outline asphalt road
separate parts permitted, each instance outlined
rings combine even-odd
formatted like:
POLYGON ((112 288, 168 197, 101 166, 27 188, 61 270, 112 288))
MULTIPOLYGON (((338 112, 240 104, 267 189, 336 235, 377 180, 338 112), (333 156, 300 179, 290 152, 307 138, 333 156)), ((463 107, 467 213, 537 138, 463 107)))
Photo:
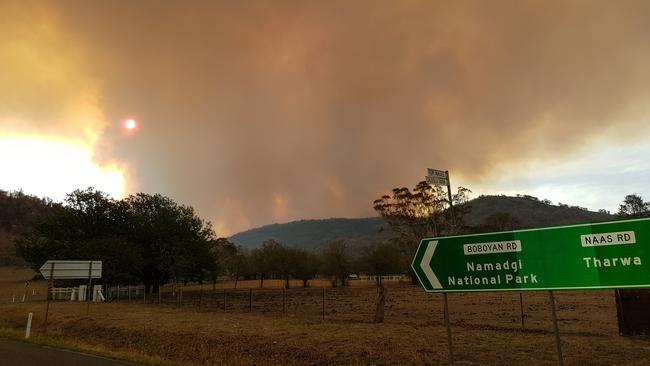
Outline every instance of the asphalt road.
POLYGON ((137 366, 136 364, 108 359, 96 356, 46 347, 25 343, 0 339, 0 364, 3 366, 23 366, 27 365, 40 366, 137 366))

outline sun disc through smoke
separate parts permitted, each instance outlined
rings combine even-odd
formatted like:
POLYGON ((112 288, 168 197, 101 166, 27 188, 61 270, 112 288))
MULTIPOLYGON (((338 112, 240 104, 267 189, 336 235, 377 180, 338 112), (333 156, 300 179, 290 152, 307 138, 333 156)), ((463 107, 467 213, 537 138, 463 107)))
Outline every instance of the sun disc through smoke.
POLYGON ((128 130, 134 130, 137 126, 137 124, 135 120, 133 119, 127 119, 124 124, 125 128, 128 130))

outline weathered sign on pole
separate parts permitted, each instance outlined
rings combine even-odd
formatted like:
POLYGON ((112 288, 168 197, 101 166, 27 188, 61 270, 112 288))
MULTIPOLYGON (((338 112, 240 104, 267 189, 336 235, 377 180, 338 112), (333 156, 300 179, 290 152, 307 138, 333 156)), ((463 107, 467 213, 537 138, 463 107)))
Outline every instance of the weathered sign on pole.
MULTIPOLYGON (((426 182, 430 185, 446 185, 448 194, 449 212, 451 219, 452 227, 455 233, 455 215, 453 207, 453 201, 451 191, 450 179, 448 170, 440 170, 429 168, 427 170, 426 182)), ((444 318, 447 330, 448 350, 450 363, 453 364, 453 344, 448 307, 448 299, 446 291, 444 294, 444 318)))
POLYGON ((427 175, 425 178, 427 183, 431 185, 442 185, 444 186, 448 184, 448 173, 445 171, 428 168, 427 171, 427 175))
POLYGON ((451 219, 450 221, 455 231, 456 223, 456 219, 454 211, 452 195, 450 182, 449 171, 438 170, 430 168, 427 168, 427 175, 425 178, 427 184, 432 185, 441 185, 447 187, 448 199, 449 206, 451 219))
POLYGON ((426 292, 459 292, 474 291, 571 290, 650 287, 650 219, 629 220, 483 234, 464 235, 424 239, 420 243, 411 266, 426 292))

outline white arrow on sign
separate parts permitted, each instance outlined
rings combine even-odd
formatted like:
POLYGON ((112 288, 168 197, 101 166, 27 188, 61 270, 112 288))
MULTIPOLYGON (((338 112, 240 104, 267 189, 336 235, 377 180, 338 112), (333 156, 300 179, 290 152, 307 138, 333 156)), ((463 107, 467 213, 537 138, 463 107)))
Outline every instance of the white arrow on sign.
POLYGON ((77 279, 98 278, 102 277, 102 261, 91 261, 87 260, 83 261, 61 260, 47 260, 39 270, 45 279, 50 279, 50 275, 54 279, 77 279))
POLYGON ((438 279, 434 273, 430 265, 431 260, 436 249, 438 241, 432 241, 427 243, 427 247, 423 256, 421 264, 421 267, 428 280, 434 289, 441 289, 442 287, 438 279))

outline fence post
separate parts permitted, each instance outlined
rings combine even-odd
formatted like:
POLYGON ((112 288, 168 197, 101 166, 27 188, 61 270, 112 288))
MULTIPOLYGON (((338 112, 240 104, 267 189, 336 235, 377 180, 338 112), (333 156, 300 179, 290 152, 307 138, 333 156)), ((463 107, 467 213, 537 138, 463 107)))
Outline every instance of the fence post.
POLYGON ((326 304, 325 306, 326 298, 326 289, 324 286, 322 289, 322 319, 325 320, 325 316, 326 304))
POLYGON ((199 301, 198 306, 200 310, 202 303, 203 289, 203 285, 201 282, 200 287, 199 301))
POLYGON ((252 288, 249 288, 249 312, 252 312, 252 288))
POLYGON ((283 316, 286 316, 286 287, 287 286, 283 287, 283 316))
POLYGON ((525 328, 524 323, 525 313, 524 315, 523 301, 523 297, 521 291, 519 294, 520 302, 520 306, 521 324, 523 330, 525 328))
POLYGON ((225 312, 227 308, 226 305, 227 298, 226 297, 226 288, 224 287, 223 297, 223 301, 224 303, 223 308, 224 312, 225 312))

